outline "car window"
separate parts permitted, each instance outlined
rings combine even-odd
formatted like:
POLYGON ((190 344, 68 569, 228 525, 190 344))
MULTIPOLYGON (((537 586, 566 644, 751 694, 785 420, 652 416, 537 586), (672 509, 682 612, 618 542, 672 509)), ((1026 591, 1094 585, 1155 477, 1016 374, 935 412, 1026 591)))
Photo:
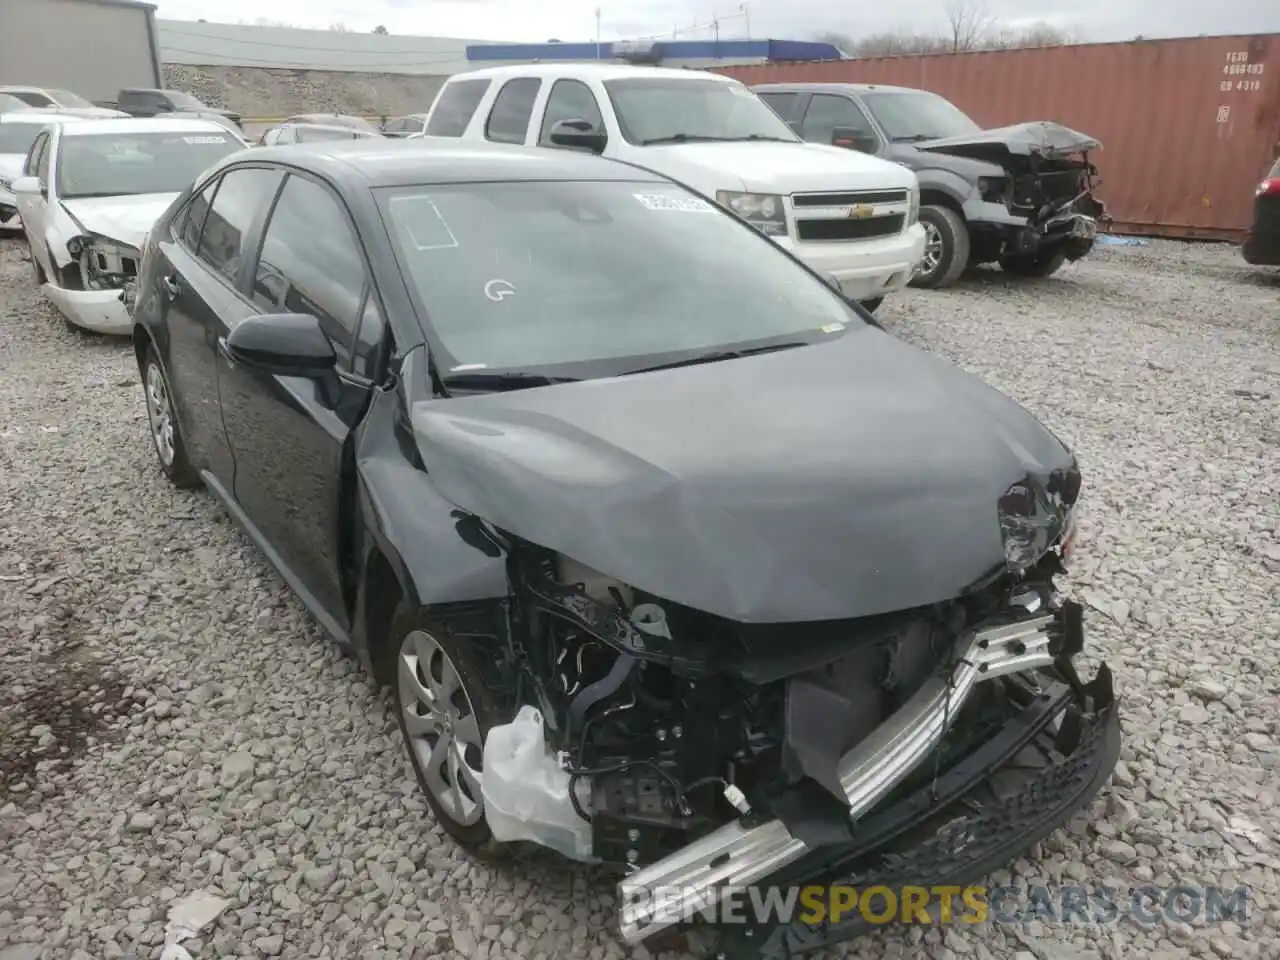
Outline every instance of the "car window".
MULTIPOLYGON (((243 148, 241 141, 227 130, 210 125, 209 129, 185 129, 175 124, 176 130, 92 133, 86 132, 60 136, 57 178, 59 197, 68 199, 182 192, 202 173, 220 159, 243 148)), ((88 123, 84 129, 97 131, 100 125, 88 123)), ((103 128, 110 130, 112 125, 104 123, 103 128)))
POLYGON ((254 303, 265 312, 310 314, 317 318, 334 343, 340 358, 345 361, 350 351, 367 284, 367 274, 358 239, 337 197, 327 188, 310 179, 295 175, 288 178, 267 224, 251 293, 254 303))
POLYGON ((8 94, 34 107, 47 107, 56 106, 52 98, 42 93, 35 91, 17 91, 9 90, 8 94))
POLYGON ((15 122, 0 122, 0 154, 8 154, 27 155, 43 127, 41 123, 15 122))
POLYGON ((567 181, 458 184, 388 188, 378 191, 406 281, 441 354, 440 371, 482 366, 498 370, 590 362, 642 368, 649 356, 716 349, 781 338, 811 342, 836 335, 861 322, 840 296, 758 231, 711 203, 670 182, 567 181), (706 282, 706 278, 730 275, 733 283, 706 282))
POLYGON ((495 99, 486 124, 486 138, 495 142, 518 144, 524 143, 536 98, 542 82, 536 78, 518 78, 506 82, 495 99))
POLYGON ((201 232, 219 181, 213 180, 191 199, 183 216, 181 231, 182 242, 193 253, 198 251, 201 232))
POLYGON ((24 164, 23 171, 24 175, 39 175, 38 172, 43 154, 48 142, 48 135, 38 133, 37 138, 30 146, 24 164))
POLYGON ((197 249, 197 256, 213 270, 234 284, 245 257, 252 254, 247 245, 250 228, 260 212, 268 207, 283 175, 280 171, 263 168, 237 168, 224 174, 206 218, 197 249))
POLYGON ((826 94, 814 94, 811 99, 801 126, 801 135, 807 141, 826 144, 832 144, 834 131, 838 128, 845 128, 856 131, 859 137, 876 137, 874 130, 860 108, 848 97, 826 94))
POLYGON ((621 133, 630 143, 642 145, 691 139, 724 140, 770 139, 798 143, 796 133, 742 83, 707 78, 689 70, 689 77, 654 76, 636 77, 604 81, 604 87, 611 100, 621 133))
POLYGON ((785 120, 791 120, 799 95, 795 93, 779 92, 760 92, 759 97, 781 117, 785 120))
POLYGON ((48 185, 50 178, 50 163, 53 151, 52 144, 52 136, 45 132, 41 138, 40 153, 36 160, 36 175, 44 184, 48 185))
POLYGON ((429 136, 458 137, 463 135, 473 115, 486 93, 491 81, 487 79, 450 81, 445 85, 431 113, 426 129, 429 136))
POLYGON ((551 145, 550 134, 555 123, 565 120, 579 119, 589 121, 598 129, 603 130, 604 126, 602 115, 595 95, 584 82, 574 79, 561 79, 556 81, 549 94, 539 140, 541 145, 551 145))

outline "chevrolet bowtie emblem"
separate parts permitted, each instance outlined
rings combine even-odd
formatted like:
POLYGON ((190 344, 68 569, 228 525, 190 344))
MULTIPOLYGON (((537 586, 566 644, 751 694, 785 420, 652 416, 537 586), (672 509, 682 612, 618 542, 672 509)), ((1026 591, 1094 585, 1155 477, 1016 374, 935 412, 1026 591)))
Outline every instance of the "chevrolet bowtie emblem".
POLYGON ((870 217, 874 214, 874 209, 871 205, 863 204, 859 204, 851 207, 848 216, 853 219, 865 219, 870 217))

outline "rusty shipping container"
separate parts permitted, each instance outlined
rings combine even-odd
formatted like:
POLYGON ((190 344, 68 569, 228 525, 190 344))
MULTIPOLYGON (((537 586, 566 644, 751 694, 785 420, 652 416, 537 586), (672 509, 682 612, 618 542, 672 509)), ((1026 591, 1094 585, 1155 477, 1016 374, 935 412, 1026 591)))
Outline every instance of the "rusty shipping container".
POLYGON ((840 82, 879 83, 927 89, 947 97, 987 128, 1034 120, 1053 120, 1096 137, 1104 146, 1094 157, 1103 182, 1099 192, 1114 219, 1114 232, 1205 239, 1240 239, 1250 222, 1255 187, 1280 149, 1280 34, 1088 44, 1049 48, 731 67, 717 70, 749 84, 772 82, 840 82))

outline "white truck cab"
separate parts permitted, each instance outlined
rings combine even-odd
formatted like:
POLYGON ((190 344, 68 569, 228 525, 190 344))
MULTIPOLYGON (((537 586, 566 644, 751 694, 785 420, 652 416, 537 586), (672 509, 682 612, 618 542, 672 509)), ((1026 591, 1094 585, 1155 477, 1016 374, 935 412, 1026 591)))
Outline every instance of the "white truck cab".
POLYGON ((450 76, 434 101, 426 121, 426 137, 456 137, 501 143, 583 150, 640 166, 676 180, 731 209, 811 267, 838 280, 845 296, 873 308, 885 294, 904 288, 924 253, 925 232, 918 223, 919 191, 915 174, 901 165, 837 147, 805 142, 745 85, 731 78, 695 70, 574 62, 501 66, 450 76))

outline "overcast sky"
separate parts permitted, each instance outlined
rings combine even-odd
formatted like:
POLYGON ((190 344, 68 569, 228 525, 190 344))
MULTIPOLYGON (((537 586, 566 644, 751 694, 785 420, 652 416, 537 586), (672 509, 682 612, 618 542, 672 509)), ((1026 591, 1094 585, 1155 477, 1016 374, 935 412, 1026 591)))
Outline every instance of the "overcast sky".
MULTIPOLYGON (((381 24, 393 34, 539 42, 554 38, 566 41, 594 39, 598 5, 603 39, 667 36, 679 28, 681 39, 711 38, 711 22, 718 19, 720 38, 747 36, 748 21, 751 37, 807 39, 825 30, 855 36, 898 30, 917 32, 940 30, 946 25, 946 0, 862 0, 748 0, 745 15, 738 0, 424 0, 218 0, 159 0, 159 17, 253 23, 269 9, 269 19, 293 26, 323 28, 339 22, 356 31, 366 32, 381 24)), ((1141 33, 1147 37, 1280 31, 1280 0, 984 0, 989 15, 1012 29, 1040 20, 1071 29, 1083 40, 1124 40, 1141 33)))

